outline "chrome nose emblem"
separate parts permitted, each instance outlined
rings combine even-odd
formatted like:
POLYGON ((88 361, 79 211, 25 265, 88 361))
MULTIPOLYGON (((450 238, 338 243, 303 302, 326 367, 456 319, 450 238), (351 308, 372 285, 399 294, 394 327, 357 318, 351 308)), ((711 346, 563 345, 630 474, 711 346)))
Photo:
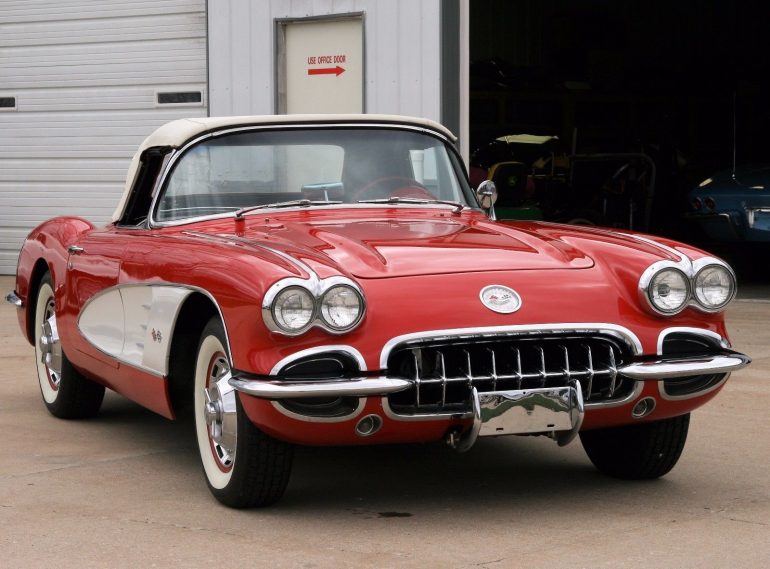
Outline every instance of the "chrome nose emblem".
POLYGON ((493 311, 504 314, 512 313, 518 310, 522 304, 521 298, 515 290, 503 285, 490 285, 483 288, 480 293, 480 299, 483 305, 493 311))

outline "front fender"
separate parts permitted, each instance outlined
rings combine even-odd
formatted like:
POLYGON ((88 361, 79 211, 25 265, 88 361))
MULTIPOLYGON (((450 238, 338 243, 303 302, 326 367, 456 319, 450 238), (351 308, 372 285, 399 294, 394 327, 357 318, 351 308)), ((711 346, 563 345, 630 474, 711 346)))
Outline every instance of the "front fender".
POLYGON ((67 267, 68 247, 77 242, 81 234, 94 228, 93 224, 81 217, 58 217, 47 221, 36 227, 28 236, 22 246, 19 256, 16 275, 16 293, 22 301, 22 308, 18 310, 19 322, 22 332, 29 342, 33 342, 33 331, 30 325, 32 315, 34 299, 40 279, 47 269, 51 274, 56 292, 63 284, 67 267))

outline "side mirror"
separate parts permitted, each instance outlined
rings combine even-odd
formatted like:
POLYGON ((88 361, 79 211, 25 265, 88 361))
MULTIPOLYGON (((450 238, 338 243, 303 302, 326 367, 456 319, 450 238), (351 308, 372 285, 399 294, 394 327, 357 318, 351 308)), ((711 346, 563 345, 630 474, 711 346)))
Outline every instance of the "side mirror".
POLYGON ((481 208, 487 211, 487 213, 490 219, 495 220, 496 218, 494 210, 494 205, 498 197, 496 186, 491 180, 484 180, 478 187, 476 191, 476 198, 481 208))

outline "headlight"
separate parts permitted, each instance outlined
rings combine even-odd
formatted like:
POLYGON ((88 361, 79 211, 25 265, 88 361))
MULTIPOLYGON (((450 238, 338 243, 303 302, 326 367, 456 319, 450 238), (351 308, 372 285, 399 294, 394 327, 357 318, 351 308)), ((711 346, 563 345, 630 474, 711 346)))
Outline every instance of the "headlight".
POLYGON ((731 272, 725 267, 720 265, 708 265, 700 270, 696 275, 694 279, 694 294, 697 301, 703 308, 709 311, 716 311, 726 306, 732 299, 735 293, 736 287, 735 279, 731 272))
POLYGON ((690 282, 688 277, 680 270, 672 268, 666 268, 659 271, 653 275, 647 288, 647 295, 649 300, 654 308, 664 314, 673 314, 683 309, 686 305, 690 296, 690 282))
POLYGON ((337 331, 346 330, 355 326, 359 321, 362 315, 363 303, 360 294, 353 288, 347 285, 338 285, 332 287, 323 295, 320 305, 320 315, 324 323, 330 328, 337 331))
POLYGON ((284 290, 278 294, 272 304, 271 310, 273 319, 278 326, 285 331, 291 333, 295 333, 301 330, 310 324, 314 314, 314 301, 313 297, 309 291, 299 286, 292 286, 284 290))

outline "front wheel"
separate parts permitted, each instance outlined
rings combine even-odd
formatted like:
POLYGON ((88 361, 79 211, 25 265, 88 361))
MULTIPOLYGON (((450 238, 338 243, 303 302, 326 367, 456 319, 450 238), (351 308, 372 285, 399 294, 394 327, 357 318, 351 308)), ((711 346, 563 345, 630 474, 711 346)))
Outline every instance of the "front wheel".
POLYGON ((680 457, 686 441, 689 426, 690 414, 662 420, 631 425, 586 431, 580 434, 581 442, 589 458, 597 469, 607 475, 622 479, 651 479, 663 476, 673 468, 680 457))
POLYGON ((59 418, 68 419, 88 418, 97 414, 104 398, 105 388, 83 376, 72 366, 62 348, 58 332, 52 277, 47 272, 42 279, 38 289, 35 308, 34 332, 35 356, 40 389, 45 404, 50 413, 59 418))
POLYGON ((221 503, 234 508, 245 508, 271 505, 281 498, 288 484, 293 458, 293 447, 262 432, 246 416, 237 393, 229 384, 231 367, 222 322, 217 318, 212 318, 203 329, 197 352, 194 383, 194 408, 196 434, 202 465, 210 491, 221 503))

